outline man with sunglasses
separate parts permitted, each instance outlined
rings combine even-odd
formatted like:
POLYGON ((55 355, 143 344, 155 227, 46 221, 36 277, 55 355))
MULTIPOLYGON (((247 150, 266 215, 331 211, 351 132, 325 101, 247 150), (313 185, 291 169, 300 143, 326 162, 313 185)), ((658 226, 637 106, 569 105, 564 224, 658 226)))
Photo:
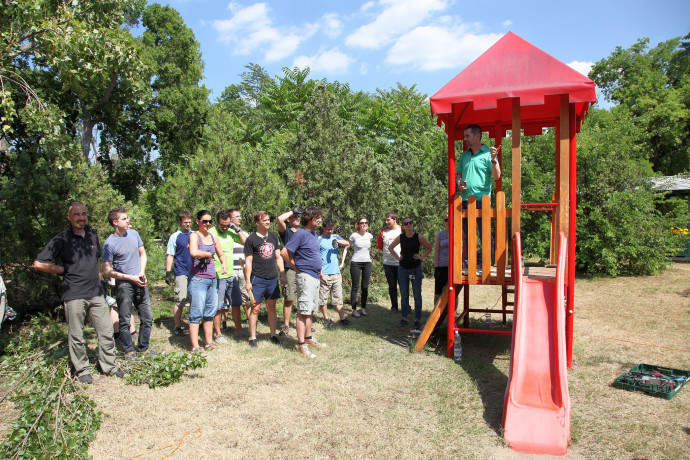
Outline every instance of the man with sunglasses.
MULTIPOLYGON (((297 294, 296 273, 289 264, 285 264, 286 283, 283 292, 284 296, 283 303, 283 316, 284 324, 280 332, 281 336, 289 335, 289 324, 293 303, 297 298, 297 294)), ((293 209, 282 214, 277 218, 277 226, 280 238, 284 247, 293 235, 300 227, 300 215, 304 209, 300 206, 298 206, 293 209)))
POLYGON ((399 262, 398 273, 398 277, 400 285, 401 301, 401 309, 402 319, 398 326, 402 328, 407 326, 407 317, 410 309, 409 300, 409 291, 410 283, 412 287, 415 306, 415 318, 414 329, 418 332, 421 328, 422 298, 421 290, 423 274, 421 267, 421 262, 432 252, 432 247, 423 236, 414 231, 413 222, 411 218, 405 218, 402 225, 403 231, 390 245, 389 250, 394 251, 397 246, 400 245, 400 256, 393 252, 395 257, 399 262), (420 256, 419 251, 422 246, 426 249, 425 253, 420 256))

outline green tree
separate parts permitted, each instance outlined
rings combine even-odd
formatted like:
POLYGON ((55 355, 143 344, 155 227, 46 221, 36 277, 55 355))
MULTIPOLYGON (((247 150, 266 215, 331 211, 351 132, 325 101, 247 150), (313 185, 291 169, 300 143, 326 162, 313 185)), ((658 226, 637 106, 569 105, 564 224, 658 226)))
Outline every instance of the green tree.
POLYGON ((152 70, 151 88, 153 92, 153 97, 146 111, 151 120, 150 127, 155 138, 160 158, 161 169, 165 173, 169 172, 173 164, 186 162, 187 158, 196 153, 198 145, 202 139, 204 125, 209 108, 208 96, 210 91, 199 84, 202 78, 204 65, 201 57, 200 44, 195 38, 193 31, 185 25, 179 13, 171 7, 152 3, 144 10, 142 20, 145 30, 142 37, 143 53, 147 64, 152 70))
POLYGON ((601 89, 606 99, 625 107, 637 127, 635 139, 644 145, 655 170, 667 175, 690 172, 690 34, 682 38, 675 38, 662 43, 649 50, 649 39, 645 38, 640 39, 628 49, 617 48, 610 56, 596 63, 589 75, 601 89))

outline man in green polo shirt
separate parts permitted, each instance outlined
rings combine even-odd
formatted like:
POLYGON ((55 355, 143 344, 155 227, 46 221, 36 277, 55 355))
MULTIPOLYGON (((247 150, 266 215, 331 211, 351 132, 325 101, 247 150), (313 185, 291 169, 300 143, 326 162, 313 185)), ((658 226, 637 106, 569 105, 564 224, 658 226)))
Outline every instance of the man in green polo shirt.
MULTIPOLYGON (((491 193, 492 178, 498 180, 501 176, 501 169, 497 158, 498 150, 495 146, 490 148, 481 142, 482 130, 477 124, 471 124, 466 127, 464 133, 464 142, 469 148, 462 153, 458 162, 456 171, 457 189, 461 194, 463 202, 463 209, 467 209, 468 199, 472 194, 477 198, 477 209, 481 209, 481 201, 482 197, 491 193)), ((467 266, 467 220, 463 220, 463 268, 467 266)), ((491 250, 491 259, 494 260, 494 244, 492 235, 491 250)), ((477 219, 477 228, 481 229, 481 219, 477 219)), ((481 268, 481 258, 478 264, 481 268)))
MULTIPOLYGON (((225 321, 227 317, 228 306, 231 306, 233 310, 233 317, 236 321, 236 328, 239 327, 239 333, 241 333, 240 309, 242 302, 239 285, 234 269, 233 264, 227 264, 227 273, 221 274, 221 263, 217 256, 214 256, 214 260, 218 282, 218 309, 213 321, 215 341, 221 344, 227 343, 227 339, 221 334, 221 322, 225 321)), ((233 254, 235 244, 233 232, 230 230, 231 220, 231 211, 223 210, 217 213, 216 220, 216 226, 209 230, 219 241, 224 254, 233 254)))

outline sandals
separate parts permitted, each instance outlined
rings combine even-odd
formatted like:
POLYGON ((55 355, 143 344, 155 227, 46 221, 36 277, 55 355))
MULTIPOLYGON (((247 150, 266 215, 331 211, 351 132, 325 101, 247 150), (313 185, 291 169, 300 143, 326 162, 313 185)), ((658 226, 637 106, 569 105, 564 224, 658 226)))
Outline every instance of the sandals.
POLYGON ((204 346, 204 350, 208 351, 212 351, 217 349, 218 348, 216 344, 212 342, 204 346))
POLYGON ((197 354, 202 357, 205 358, 207 357, 207 354, 203 352, 202 351, 200 347, 193 347, 190 353, 193 354, 197 354))

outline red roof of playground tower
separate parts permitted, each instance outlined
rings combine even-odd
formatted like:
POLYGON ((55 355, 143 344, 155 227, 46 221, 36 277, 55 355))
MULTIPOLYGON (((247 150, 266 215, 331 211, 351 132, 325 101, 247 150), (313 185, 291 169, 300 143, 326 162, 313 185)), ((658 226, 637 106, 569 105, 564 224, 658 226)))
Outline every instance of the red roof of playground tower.
POLYGON ((448 127, 452 106, 456 104, 457 127, 475 123, 492 132, 498 123, 502 130, 511 129, 512 117, 512 103, 510 98, 520 97, 522 126, 526 134, 540 134, 542 128, 555 126, 560 114, 560 95, 567 95, 569 103, 575 103, 578 129, 590 105, 596 101, 595 86, 593 81, 515 34, 509 32, 430 98, 432 113, 437 115, 439 125, 443 122, 448 127))

